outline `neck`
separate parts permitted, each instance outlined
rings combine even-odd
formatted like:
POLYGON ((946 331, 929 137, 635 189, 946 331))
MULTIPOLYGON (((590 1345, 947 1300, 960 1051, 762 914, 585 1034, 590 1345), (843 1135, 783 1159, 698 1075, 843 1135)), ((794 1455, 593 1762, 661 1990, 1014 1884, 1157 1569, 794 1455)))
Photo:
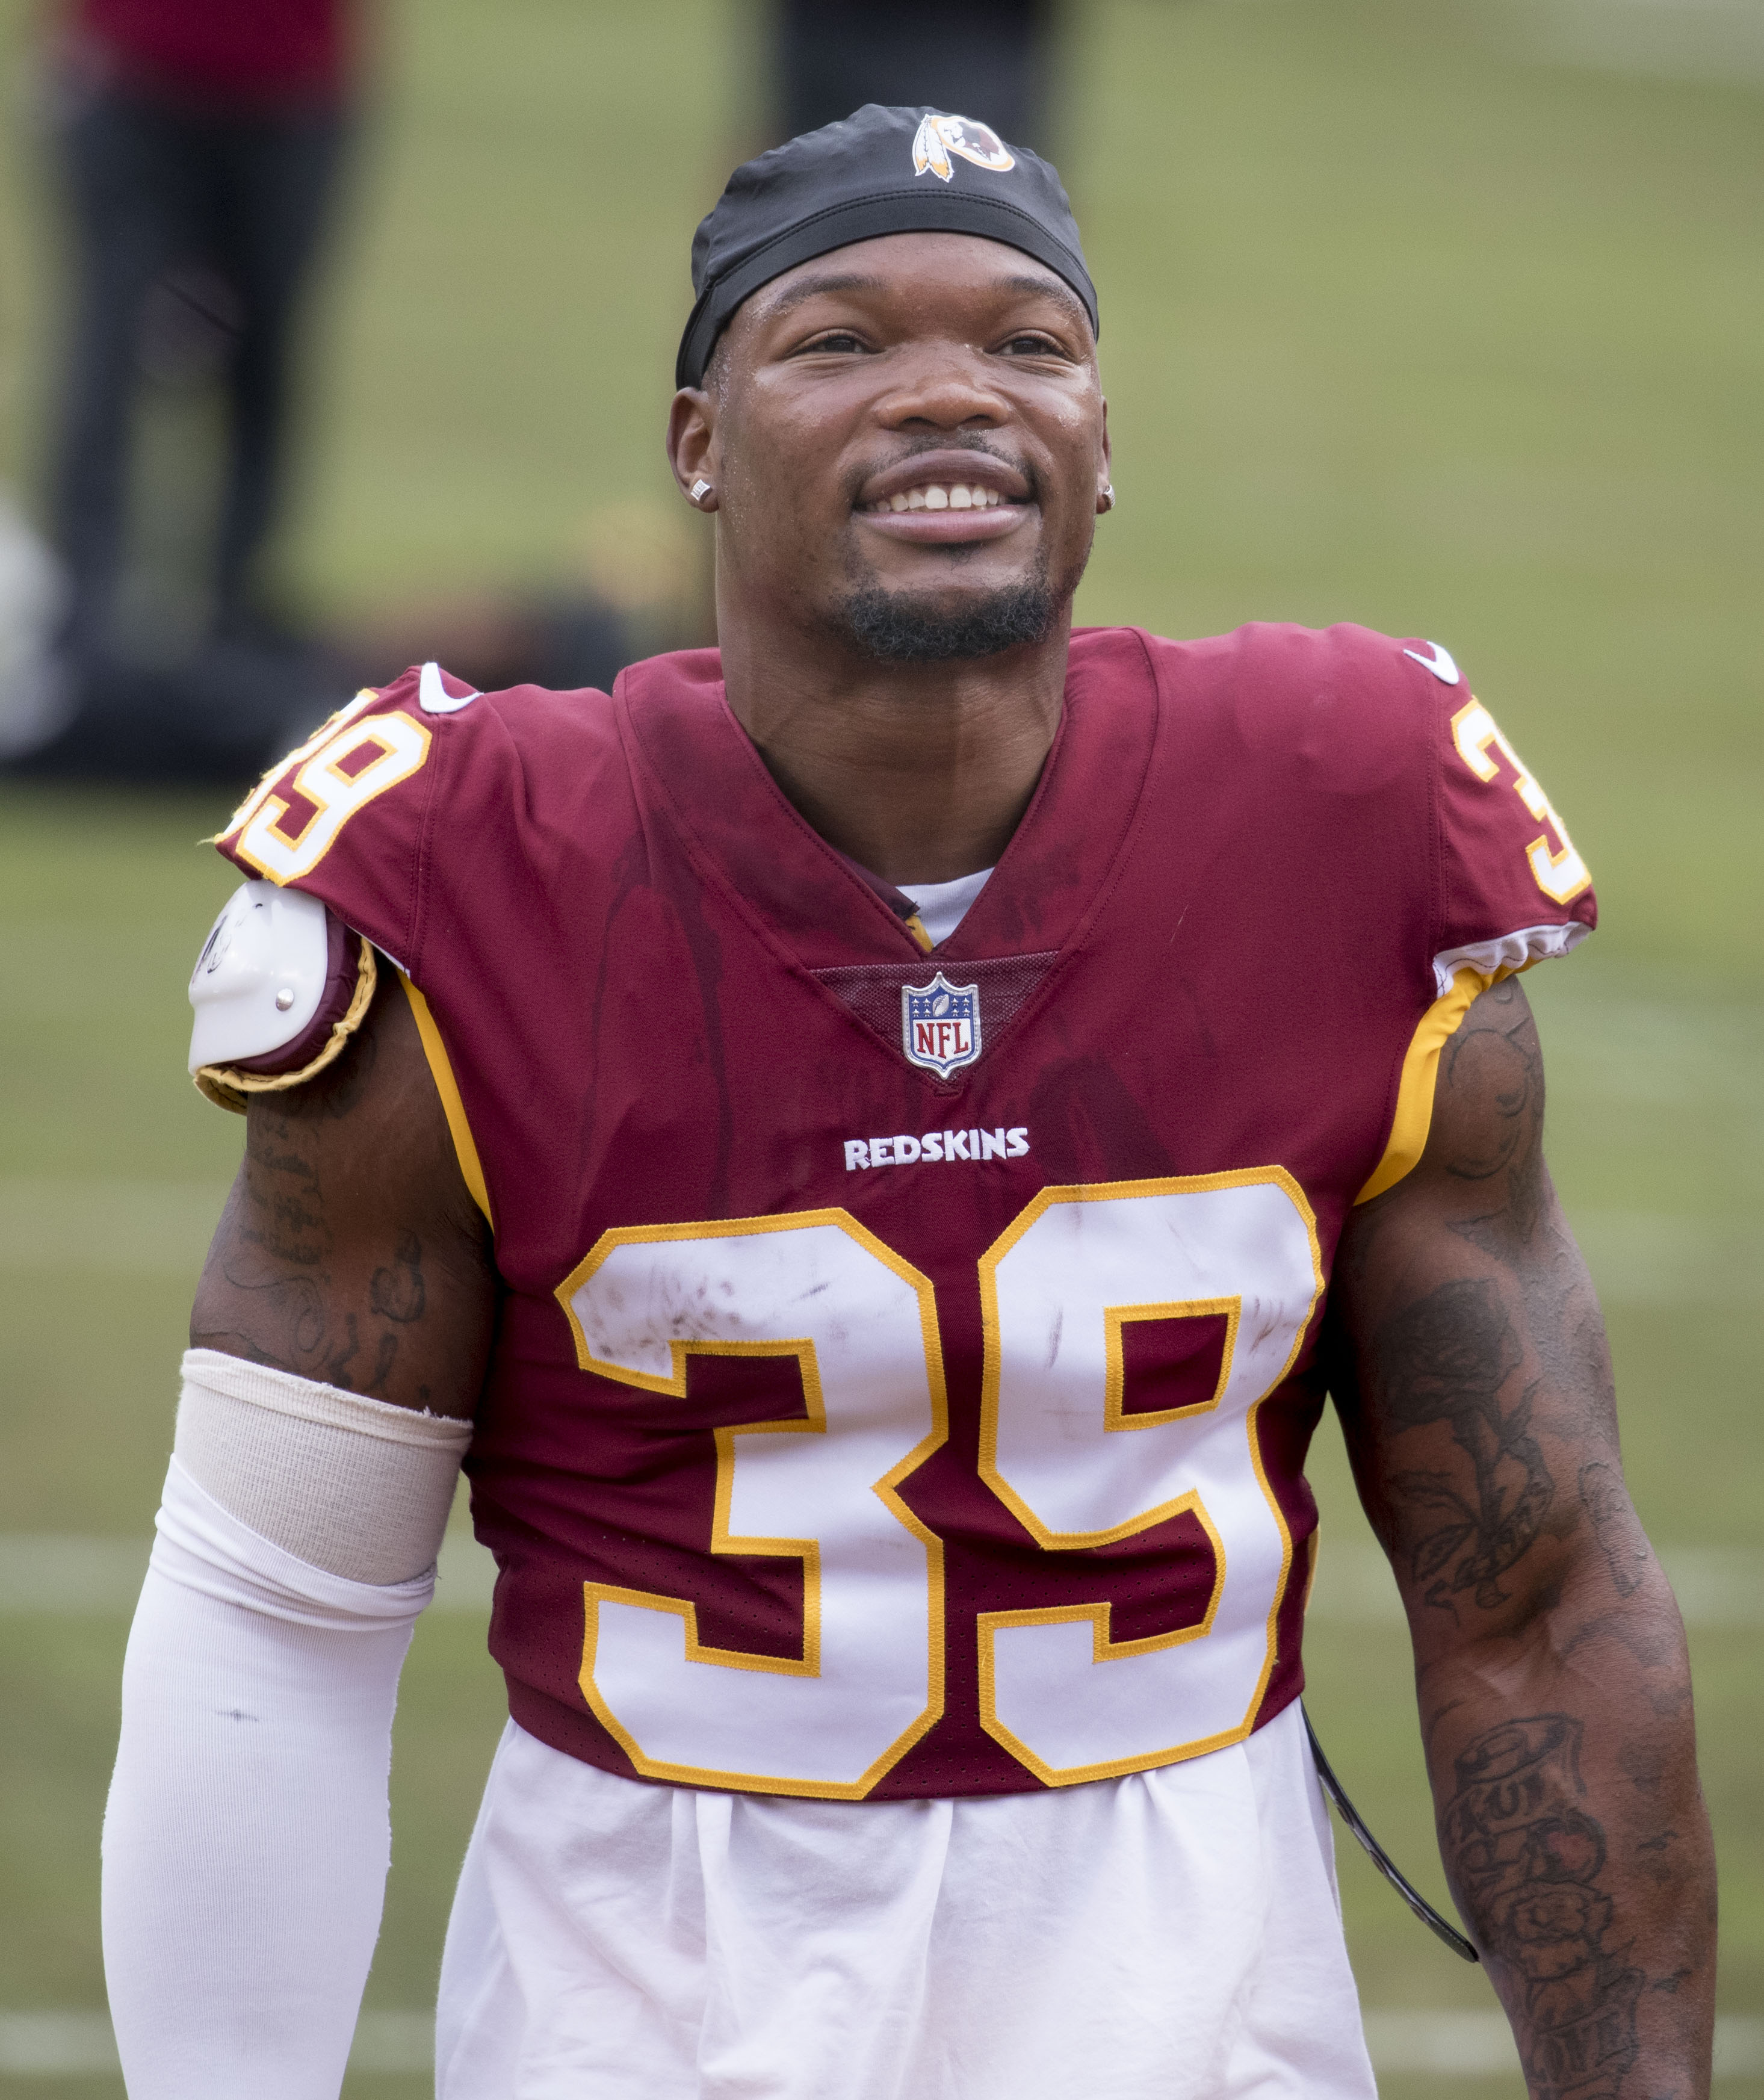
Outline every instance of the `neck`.
POLYGON ((983 658, 929 664, 882 664, 848 650, 792 646, 796 639, 756 635, 739 620, 723 619, 722 664, 730 705, 787 799, 822 838, 885 880, 895 883, 946 881, 995 864, 1033 796, 1061 715, 1069 629, 1069 614, 1046 642, 983 658))

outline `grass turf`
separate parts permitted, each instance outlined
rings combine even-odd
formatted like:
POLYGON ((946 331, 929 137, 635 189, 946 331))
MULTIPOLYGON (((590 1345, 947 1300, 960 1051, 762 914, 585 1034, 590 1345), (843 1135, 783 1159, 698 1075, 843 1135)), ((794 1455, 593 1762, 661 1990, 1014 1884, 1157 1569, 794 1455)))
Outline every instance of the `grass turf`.
MULTIPOLYGON (((1664 1542, 1759 1544, 1757 1029, 1764 1001, 1755 602, 1764 420, 1760 78, 1711 39, 1726 15, 1621 0, 1101 2, 1069 24, 1064 162, 1100 285, 1121 510, 1103 526, 1080 616, 1197 633, 1255 617, 1357 620, 1445 642, 1549 784, 1598 876, 1607 927, 1583 955, 1532 977, 1554 1081, 1551 1153, 1607 1285, 1637 1499, 1664 1542), (1649 1285, 1660 1217, 1694 1255, 1649 1285)), ((428 0, 391 24, 383 88, 338 262, 289 575, 325 611, 566 571, 595 515, 671 500, 658 444, 691 228, 744 126, 726 88, 750 59, 751 15, 688 0, 646 13, 553 0, 428 0)), ((199 1103, 182 1077, 183 973, 230 877, 192 842, 223 814, 209 799, 0 790, 0 1529, 143 1533, 169 1439, 171 1376, 207 1207, 236 1159, 239 1127, 199 1103)), ((0 1999, 11 2010, 101 2003, 95 1899, 97 1820, 113 1736, 121 1625, 61 1619, 2 1623, 0 1999)), ((395 1771, 395 1862, 370 2003, 408 2008, 431 1993, 448 1892, 499 1722, 498 1688, 470 1620, 423 1625, 404 1679, 395 1771)), ((1393 1851, 1440 1898, 1402 1635, 1319 1625, 1310 1637, 1311 1705, 1339 1767, 1393 1851)), ((1696 1636, 1704 1765, 1723 1868, 1725 2008, 1764 2010, 1764 1854, 1758 1636, 1734 1629, 1696 1636)), ((0 215, 0 471, 26 476, 38 451, 51 262, 29 135, 15 124, 0 215)), ((1350 1938, 1367 2003, 1386 2008, 1484 2005, 1488 1988, 1416 1928, 1349 1845, 1340 1852, 1350 1938)), ((1314 1467, 1331 1541, 1364 1533, 1330 1429, 1314 1467)), ((3 0, 9 46, 25 38, 23 0, 3 0)), ((351 2089, 417 2093, 423 2081, 377 2076, 351 2089)), ((42 2093, 115 2092, 115 2082, 56 2080, 42 2093)), ((1396 2100, 1438 2081, 1388 2076, 1396 2100)))

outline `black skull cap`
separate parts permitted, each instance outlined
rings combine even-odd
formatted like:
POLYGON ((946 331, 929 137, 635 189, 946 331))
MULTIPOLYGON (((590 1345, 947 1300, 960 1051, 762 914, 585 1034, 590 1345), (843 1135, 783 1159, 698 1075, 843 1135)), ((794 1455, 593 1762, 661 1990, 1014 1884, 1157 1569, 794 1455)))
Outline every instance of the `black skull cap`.
POLYGON ((762 285, 809 259, 855 242, 903 232, 944 231, 989 237, 1025 252, 1059 275, 1078 296, 1099 333, 1097 300, 1068 198, 1053 166, 1025 148, 1008 147, 983 122, 927 108, 888 107, 870 103, 847 118, 796 138, 737 168, 714 210, 699 224, 692 247, 692 280, 696 301, 681 339, 677 364, 677 386, 699 386, 718 336, 740 304, 762 285))

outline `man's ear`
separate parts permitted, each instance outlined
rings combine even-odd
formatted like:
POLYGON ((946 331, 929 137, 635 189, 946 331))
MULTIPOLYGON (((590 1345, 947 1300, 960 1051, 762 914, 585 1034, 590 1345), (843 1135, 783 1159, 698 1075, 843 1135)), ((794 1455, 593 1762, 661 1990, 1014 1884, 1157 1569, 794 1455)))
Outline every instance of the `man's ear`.
POLYGON ((670 465, 678 486, 695 509, 711 512, 717 507, 716 488, 717 442, 716 438, 717 403, 714 395, 705 389, 684 389, 676 393, 670 408, 667 443, 670 465))
POLYGON ((1113 509, 1116 500, 1112 483, 1112 448, 1108 425, 1108 404, 1105 397, 1101 403, 1102 420, 1097 483, 1097 508, 1100 514, 1113 509))

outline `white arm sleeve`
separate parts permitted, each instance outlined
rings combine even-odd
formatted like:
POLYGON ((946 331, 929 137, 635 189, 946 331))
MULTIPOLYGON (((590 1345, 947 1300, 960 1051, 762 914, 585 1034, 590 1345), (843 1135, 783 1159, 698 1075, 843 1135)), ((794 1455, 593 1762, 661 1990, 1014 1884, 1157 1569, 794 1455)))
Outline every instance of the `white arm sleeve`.
POLYGON ((194 1353, 187 1361, 179 1436, 124 1669, 122 1732, 104 1836, 104 1943, 111 2007, 130 2100, 336 2100, 378 1928, 390 1847, 387 1783, 396 1682, 416 1617, 429 1599, 446 1498, 436 1497, 437 1453, 449 1447, 455 1471, 468 1427, 407 1417, 426 1426, 408 1440, 375 1432, 393 1410, 280 1374, 194 1353), (248 1526, 194 1478, 183 1454, 203 1454, 205 1471, 237 1475, 240 1441, 220 1435, 215 1395, 267 1379, 275 1390, 266 1418, 254 1414, 250 1472, 284 1469, 276 1419, 287 1421, 304 1469, 298 1493, 284 1484, 277 1506, 297 1533, 322 1512, 329 1559, 346 1558, 352 1530, 369 1559, 384 1556, 376 1508, 408 1513, 413 1499, 432 1507, 424 1573, 393 1583, 364 1582, 312 1564, 248 1526), (360 1411, 353 1430, 333 1423, 337 1467, 306 1402, 315 1392, 330 1414, 360 1411), (364 1438, 381 1454, 379 1479, 362 1458, 364 1438))

